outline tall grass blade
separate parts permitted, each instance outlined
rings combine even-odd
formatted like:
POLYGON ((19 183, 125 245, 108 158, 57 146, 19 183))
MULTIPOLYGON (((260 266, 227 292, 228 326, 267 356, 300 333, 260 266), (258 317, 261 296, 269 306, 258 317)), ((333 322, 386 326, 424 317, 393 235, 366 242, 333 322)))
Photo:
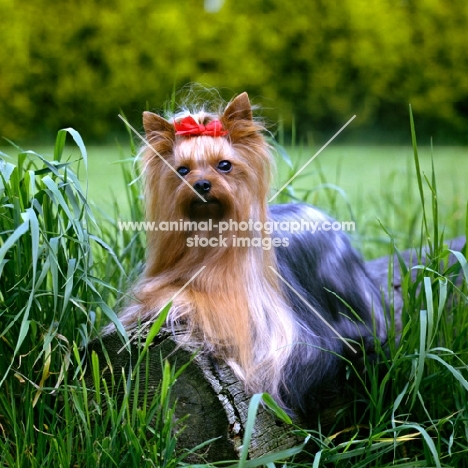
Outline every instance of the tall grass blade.
POLYGON ((247 421, 244 428, 244 434, 243 443, 238 466, 240 468, 245 468, 248 456, 250 444, 251 439, 254 428, 258 408, 262 400, 262 394, 255 394, 251 399, 249 406, 248 411, 247 421))
POLYGON ((405 428, 414 429, 419 432, 422 436, 424 440, 432 455, 434 463, 437 468, 443 468, 440 461, 438 452, 433 440, 424 428, 418 425, 414 424, 415 425, 409 424, 405 424, 405 428))
POLYGON ((428 224, 427 219, 425 205, 425 201, 422 180, 422 173, 420 165, 415 128, 412 110, 412 108, 409 104, 410 123, 413 153, 417 179, 419 193, 425 230, 425 235, 429 234, 428 224))
MULTIPOLYGON (((439 356, 432 353, 428 353, 426 356, 427 359, 430 359, 434 360, 438 362, 448 370, 453 376, 463 387, 467 392, 468 390, 468 382, 463 376, 460 371, 459 371, 451 365, 449 364, 445 361, 439 356)), ((466 363, 465 366, 466 368, 466 363)))
POLYGON ((138 369, 144 358, 151 344, 157 335, 160 331, 166 320, 168 314, 172 305, 171 301, 162 309, 157 318, 154 322, 149 329, 144 345, 141 351, 137 362, 135 368, 138 369))
POLYGON ((429 346, 432 341, 434 325, 434 310, 433 303, 432 286, 431 281, 429 277, 424 277, 424 291, 426 299, 426 308, 427 330, 427 342, 429 346))
POLYGON ((414 381, 413 392, 412 407, 415 404, 421 384, 423 376, 425 364, 426 351, 427 347, 426 345, 427 335, 427 310, 420 310, 420 318, 419 329, 420 333, 419 340, 419 352, 417 356, 416 365, 416 372, 414 381))
POLYGON ((468 263, 466 257, 460 252, 452 250, 449 250, 457 259, 462 269, 464 276, 466 282, 468 283, 468 263))
POLYGON ((23 236, 29 229, 29 216, 23 216, 23 223, 14 230, 14 231, 7 239, 0 248, 0 262, 4 262, 7 251, 15 245, 21 236, 23 236))
POLYGON ((284 411, 268 393, 262 393, 262 400, 266 405, 273 413, 276 418, 282 421, 287 424, 292 424, 292 420, 290 416, 284 411))

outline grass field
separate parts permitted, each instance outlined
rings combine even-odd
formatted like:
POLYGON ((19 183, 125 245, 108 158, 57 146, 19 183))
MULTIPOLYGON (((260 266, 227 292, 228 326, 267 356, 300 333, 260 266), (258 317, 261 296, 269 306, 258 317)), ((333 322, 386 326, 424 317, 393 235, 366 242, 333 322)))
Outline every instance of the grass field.
MULTIPOLYGON (((83 361, 78 347, 92 339, 105 321, 116 321, 114 310, 144 260, 144 235, 118 231, 116 219, 142 218, 140 185, 129 185, 131 161, 122 168, 117 161, 130 155, 112 147, 88 147, 89 165, 87 179, 78 150, 65 145, 65 132, 59 132, 55 148, 33 148, 35 154, 6 149, 12 157, 0 162, 0 466, 17 468, 61 466, 111 467, 140 466, 176 467, 184 462, 185 453, 175 451, 176 434, 173 430, 170 390, 175 377, 174 370, 165 366, 159 390, 147 405, 138 405, 136 396, 141 390, 132 378, 125 381, 124 398, 116 398, 118 374, 111 371, 113 385, 105 383, 96 359, 87 365, 93 382, 83 380, 83 361), (92 206, 85 204, 87 185, 92 206), (77 162, 70 166, 63 163, 70 160, 77 162)), ((301 461, 278 454, 265 459, 234 463, 229 466, 337 467, 464 467, 468 458, 468 306, 468 265, 465 252, 459 252, 455 267, 447 265, 448 250, 440 240, 467 232, 468 169, 466 148, 433 148, 434 174, 428 148, 419 148, 417 159, 411 147, 331 147, 327 148, 276 201, 281 202, 296 198, 318 205, 341 220, 354 219, 358 227, 353 239, 368 258, 413 246, 418 249, 430 248, 426 267, 408 271, 402 266, 403 310, 401 340, 391 339, 377 362, 367 362, 365 375, 359 375, 349 390, 353 396, 347 411, 338 416, 346 429, 300 431, 310 441, 301 461), (460 283, 452 283, 453 274, 459 274, 460 283), (421 170, 415 170, 415 162, 420 160, 421 170)), ((290 150, 291 165, 279 156, 277 186, 282 186, 317 150, 295 148, 290 150)), ((358 372, 350 366, 349 374, 358 372)))
MULTIPOLYGON (((359 247, 367 258, 386 254, 389 240, 382 228, 381 224, 399 239, 401 248, 409 247, 414 239, 414 232, 405 231, 402 221, 418 214, 418 187, 414 164, 412 147, 342 146, 332 144, 319 154, 293 182, 295 196, 301 200, 305 199, 341 220, 349 220, 351 216, 356 222, 356 236, 360 238, 359 247)), ((422 172, 430 178, 432 153, 437 179, 438 202, 442 215, 440 220, 448 238, 464 233, 464 219, 468 194, 468 147, 419 147, 422 172)), ((119 216, 124 220, 130 220, 130 209, 122 169, 122 159, 127 169, 131 164, 129 146, 87 146, 89 165, 87 177, 82 163, 79 168, 80 180, 88 180, 89 198, 96 207, 110 217, 115 216, 115 205, 119 207, 119 216)), ((284 149, 290 160, 289 165, 280 152, 276 152, 277 168, 272 191, 280 187, 313 157, 318 148, 296 148, 284 149)), ((76 147, 70 146, 64 149, 64 158, 78 159, 80 153, 76 147)), ((37 148, 36 152, 52 158, 53 148, 37 148)), ((275 202, 289 201, 288 197, 279 197, 275 202)), ((4 152, 14 154, 10 148, 0 148, 4 152)))

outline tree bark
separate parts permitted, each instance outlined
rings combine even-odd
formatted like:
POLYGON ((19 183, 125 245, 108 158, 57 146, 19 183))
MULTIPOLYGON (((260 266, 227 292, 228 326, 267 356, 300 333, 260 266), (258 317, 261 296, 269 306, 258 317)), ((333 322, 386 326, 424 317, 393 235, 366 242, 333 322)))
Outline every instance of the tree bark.
MULTIPOLYGON (((210 439, 216 439, 190 458, 191 463, 206 461, 234 460, 240 457, 249 404, 251 396, 244 392, 242 384, 238 381, 229 367, 223 363, 214 361, 203 355, 194 355, 193 350, 187 347, 177 345, 174 337, 166 331, 158 335, 149 348, 149 359, 148 388, 150 393, 157 391, 162 373, 162 363, 165 358, 176 370, 190 362, 189 366, 181 373, 172 389, 172 398, 177 401, 175 419, 175 430, 185 427, 178 436, 178 449, 190 449, 210 439)), ((302 441, 290 433, 290 427, 280 422, 265 408, 259 407, 249 449, 249 457, 253 458, 299 445, 302 441)), ((121 368, 126 372, 135 366, 138 354, 138 345, 133 341, 130 348, 123 348, 122 340, 116 332, 95 340, 89 344, 87 352, 96 351, 100 361, 101 369, 106 367, 106 353, 112 365, 114 375, 121 374, 121 368)), ((367 268, 369 273, 381 287, 383 291, 388 291, 389 299, 393 303, 396 317, 400 317, 403 303, 401 292, 401 276, 397 258, 384 257, 367 262, 367 268)), ((413 249, 401 253, 406 264, 409 268, 417 263, 417 255, 413 249)), ((465 238, 456 238, 451 243, 451 249, 460 251, 465 243, 465 238)), ((339 403, 327 411, 326 418, 332 418, 340 407, 339 403)), ((145 391, 145 371, 140 379, 142 391, 145 391)), ((110 369, 103 376, 110 380, 110 369)), ((456 263, 452 255, 451 262, 456 263)), ((144 360, 142 368, 147 364, 144 360)))
MULTIPOLYGON (((178 449, 191 449, 211 439, 216 439, 196 455, 189 457, 191 463, 206 461, 236 460, 240 455, 251 395, 245 394, 242 384, 235 376, 229 366, 221 362, 216 362, 202 354, 196 355, 193 350, 176 345, 175 337, 166 332, 161 332, 149 348, 148 384, 146 387, 146 360, 141 364, 140 391, 139 399, 143 397, 143 393, 147 387, 150 393, 157 391, 162 373, 162 363, 164 359, 168 360, 172 368, 176 370, 189 363, 188 367, 181 373, 172 389, 172 400, 177 401, 174 430, 184 428, 178 436, 178 449)), ((301 441, 290 433, 290 428, 280 422, 264 408, 259 406, 249 449, 250 458, 293 447, 301 441)), ((100 369, 107 369, 101 376, 110 382, 112 372, 115 377, 122 374, 121 368, 127 376, 129 371, 135 368, 140 346, 133 341, 129 348, 123 348, 122 340, 116 332, 92 341, 88 347, 88 356, 95 350, 100 362, 100 369), (106 353, 112 363, 112 371, 106 364, 106 353)), ((87 380, 91 384, 91 374, 87 380)))

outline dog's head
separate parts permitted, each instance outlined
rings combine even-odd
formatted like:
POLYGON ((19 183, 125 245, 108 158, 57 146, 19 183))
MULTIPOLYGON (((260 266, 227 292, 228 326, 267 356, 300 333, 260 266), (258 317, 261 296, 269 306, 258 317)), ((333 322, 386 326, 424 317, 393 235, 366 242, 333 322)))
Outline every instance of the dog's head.
POLYGON ((175 219, 203 220, 208 219, 219 220, 225 218, 241 219, 252 215, 251 205, 265 204, 270 179, 271 159, 269 149, 262 134, 263 126, 252 118, 252 108, 247 94, 243 93, 231 101, 219 115, 202 111, 177 114, 170 120, 150 112, 144 112, 143 120, 148 146, 144 153, 144 164, 146 176, 148 215, 160 219, 156 213, 167 215, 171 210, 175 219))

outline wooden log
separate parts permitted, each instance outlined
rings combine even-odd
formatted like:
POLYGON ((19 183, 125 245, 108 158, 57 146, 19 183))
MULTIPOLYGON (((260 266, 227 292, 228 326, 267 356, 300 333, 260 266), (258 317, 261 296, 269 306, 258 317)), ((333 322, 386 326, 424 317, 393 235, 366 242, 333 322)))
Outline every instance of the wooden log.
MULTIPOLYGON (((242 383, 238 381, 229 366, 223 363, 214 361, 203 355, 195 355, 192 349, 178 346, 173 335, 161 332, 149 348, 148 386, 145 387, 146 372, 142 369, 147 366, 145 361, 141 364, 140 385, 142 398, 145 388, 154 393, 158 387, 162 372, 161 362, 166 358, 175 370, 190 363, 178 378, 172 390, 172 399, 177 400, 174 430, 180 429, 179 420, 184 429, 178 437, 178 447, 190 449, 211 439, 217 439, 200 451, 199 456, 191 456, 189 461, 193 463, 205 461, 234 460, 239 458, 251 395, 244 392, 242 383)), ((292 447, 299 444, 300 440, 290 434, 290 428, 278 421, 264 407, 259 407, 249 450, 250 458, 292 447)), ((99 357, 101 370, 107 368, 105 354, 109 356, 113 369, 104 372, 103 377, 110 381, 112 371, 115 376, 122 375, 121 368, 127 376, 130 368, 134 370, 139 352, 137 344, 133 341, 130 347, 123 347, 122 341, 116 332, 91 342, 88 348, 88 356, 94 350, 99 357)), ((91 383, 91 375, 87 380, 91 383)))
MULTIPOLYGON (((239 459, 250 399, 229 367, 223 363, 216 362, 203 355, 194 356, 193 349, 177 345, 174 336, 166 332, 159 334, 149 348, 148 390, 154 393, 158 386, 162 372, 161 363, 166 358, 175 369, 190 363, 177 380, 172 390, 173 399, 177 400, 175 428, 177 431, 179 420, 185 428, 178 437, 178 448, 183 449, 190 449, 210 439, 216 439, 201 450, 199 456, 193 455, 189 461, 195 462, 239 459)), ((290 428, 277 420, 268 410, 260 406, 249 448, 249 457, 253 458, 299 445, 302 441, 291 434, 290 428)), ((121 374, 120 369, 124 369, 126 373, 135 366, 138 353, 138 345, 133 340, 130 348, 123 348, 122 340, 116 332, 93 341, 88 347, 88 352, 96 351, 103 369, 106 365, 105 357, 106 353, 112 363, 114 375, 121 374)), ((396 317, 401 313, 403 302, 401 295, 401 276, 397 258, 384 257, 367 262, 368 272, 389 296, 394 305, 396 317)), ((408 268, 418 263, 415 251, 409 250, 401 254, 408 268)), ((451 241, 451 249, 460 251, 465 245, 465 238, 458 238, 451 241)), ((329 408, 325 418, 332 418, 341 405, 339 403, 329 408)), ((145 392, 145 373, 141 372, 141 389, 145 392)), ((111 378, 109 369, 103 378, 111 378)), ((450 259, 455 264, 455 258, 450 259)))

